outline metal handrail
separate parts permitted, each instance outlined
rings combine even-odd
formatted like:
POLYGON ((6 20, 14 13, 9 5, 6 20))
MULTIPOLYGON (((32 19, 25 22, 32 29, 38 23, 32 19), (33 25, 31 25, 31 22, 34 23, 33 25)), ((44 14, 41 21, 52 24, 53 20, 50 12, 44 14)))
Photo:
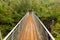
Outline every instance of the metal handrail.
MULTIPOLYGON (((29 16, 29 12, 26 13, 26 15, 18 22, 18 24, 12 29, 11 32, 8 33, 8 35, 3 40, 18 40, 18 39, 15 39, 13 37, 16 36, 18 33, 20 34, 20 27, 22 27, 21 29, 23 28, 23 24, 24 24, 24 22, 26 21, 28 16, 29 16), (14 33, 16 33, 16 35, 14 33), (17 32, 17 31, 19 31, 17 32), (11 37, 9 38, 9 37, 11 37)), ((39 18, 34 14, 34 12, 32 12, 32 15, 34 18, 35 21, 36 21, 36 24, 39 24, 37 26, 40 26, 38 28, 40 27, 40 29, 41 29, 40 31, 41 31, 41 35, 46 36, 45 38, 49 36, 51 38, 51 40, 55 40, 55 39, 52 35, 48 30, 39 18), (43 34, 45 32, 45 34, 43 34), (41 29, 42 28, 42 29, 41 29), (42 30, 42 31, 41 30, 42 30)), ((46 39, 45 40, 49 40, 48 38, 46 39)), ((43 37, 42 38, 44 40, 43 37)))
POLYGON ((42 22, 34 13, 33 11, 32 13, 33 17, 35 17, 35 19, 36 19, 40 22, 42 26, 46 31, 51 38, 52 40, 56 40, 55 39, 52 35, 48 30, 44 24, 42 22))
POLYGON ((14 31, 22 21, 25 17, 26 18, 27 15, 28 17, 29 13, 28 11, 26 14, 17 24, 8 34, 3 40, 7 40, 8 38, 14 31))

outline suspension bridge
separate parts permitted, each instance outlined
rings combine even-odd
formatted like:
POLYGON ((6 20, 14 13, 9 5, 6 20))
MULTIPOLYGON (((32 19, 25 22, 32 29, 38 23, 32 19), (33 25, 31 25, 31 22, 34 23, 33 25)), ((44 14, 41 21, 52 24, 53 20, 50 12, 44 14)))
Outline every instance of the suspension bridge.
POLYGON ((49 31, 42 22, 34 13, 35 12, 27 12, 26 14, 17 24, 8 34, 3 40, 55 40, 51 33, 49 31))

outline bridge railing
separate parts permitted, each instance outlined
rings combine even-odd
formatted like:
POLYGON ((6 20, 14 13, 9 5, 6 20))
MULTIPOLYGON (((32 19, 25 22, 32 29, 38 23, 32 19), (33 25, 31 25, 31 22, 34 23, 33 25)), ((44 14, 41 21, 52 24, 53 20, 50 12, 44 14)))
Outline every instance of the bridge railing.
POLYGON ((26 13, 26 14, 18 23, 11 31, 12 32, 7 33, 9 34, 2 40, 19 40, 20 32, 24 26, 25 23, 29 14, 29 12, 26 13))
MULTIPOLYGON (((20 22, 19 20, 19 22, 11 31, 3 40, 19 40, 20 33, 24 26, 29 15, 29 12, 27 12, 27 13, 21 20, 20 22)), ((42 40, 56 40, 54 38, 45 26, 39 18, 32 12, 32 14, 37 25, 39 33, 40 33, 42 40)))
POLYGON ((45 26, 39 18, 32 12, 32 14, 37 25, 39 33, 40 33, 42 40, 55 40, 53 36, 52 35, 45 26))

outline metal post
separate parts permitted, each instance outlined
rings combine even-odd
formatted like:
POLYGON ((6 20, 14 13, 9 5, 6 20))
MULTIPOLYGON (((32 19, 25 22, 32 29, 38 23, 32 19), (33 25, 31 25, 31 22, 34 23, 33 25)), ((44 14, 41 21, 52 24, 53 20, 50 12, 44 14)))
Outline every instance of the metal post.
POLYGON ((0 33, 0 40, 2 40, 1 30, 0 33))

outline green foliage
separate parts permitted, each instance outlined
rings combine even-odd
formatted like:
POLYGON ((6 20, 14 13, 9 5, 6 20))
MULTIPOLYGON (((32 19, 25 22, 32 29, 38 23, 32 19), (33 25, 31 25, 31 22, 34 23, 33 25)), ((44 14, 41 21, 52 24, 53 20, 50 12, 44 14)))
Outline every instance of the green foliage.
POLYGON ((9 32, 11 31, 13 27, 9 25, 0 25, 0 29, 2 33, 3 37, 2 35, 3 39, 8 33, 9 32))
POLYGON ((55 40, 60 40, 60 35, 58 35, 55 40))
POLYGON ((56 23, 54 27, 54 31, 55 31, 59 33, 60 33, 59 29, 60 31, 60 23, 56 23))
POLYGON ((57 22, 55 25, 55 27, 54 25, 52 29, 54 30, 52 33, 56 40, 60 40, 60 30, 59 32, 60 28, 60 23, 57 22))
MULTIPOLYGON (((60 33, 59 29, 60 31, 60 3, 59 5, 60 1, 60 0, 2 0, 4 1, 0 1, 0 29, 2 32, 3 39, 5 37, 9 31, 11 31, 11 30, 17 23, 25 14, 26 12, 30 10, 35 12, 38 17, 41 18, 42 21, 47 21, 45 22, 50 21, 54 19, 57 23, 55 24, 53 29, 55 30, 53 31, 57 31, 55 32, 60 33)), ((59 40, 59 36, 60 38, 59 34, 58 37, 57 36, 56 40, 59 40)), ((50 24, 50 23, 49 22, 49 24, 50 24)))

